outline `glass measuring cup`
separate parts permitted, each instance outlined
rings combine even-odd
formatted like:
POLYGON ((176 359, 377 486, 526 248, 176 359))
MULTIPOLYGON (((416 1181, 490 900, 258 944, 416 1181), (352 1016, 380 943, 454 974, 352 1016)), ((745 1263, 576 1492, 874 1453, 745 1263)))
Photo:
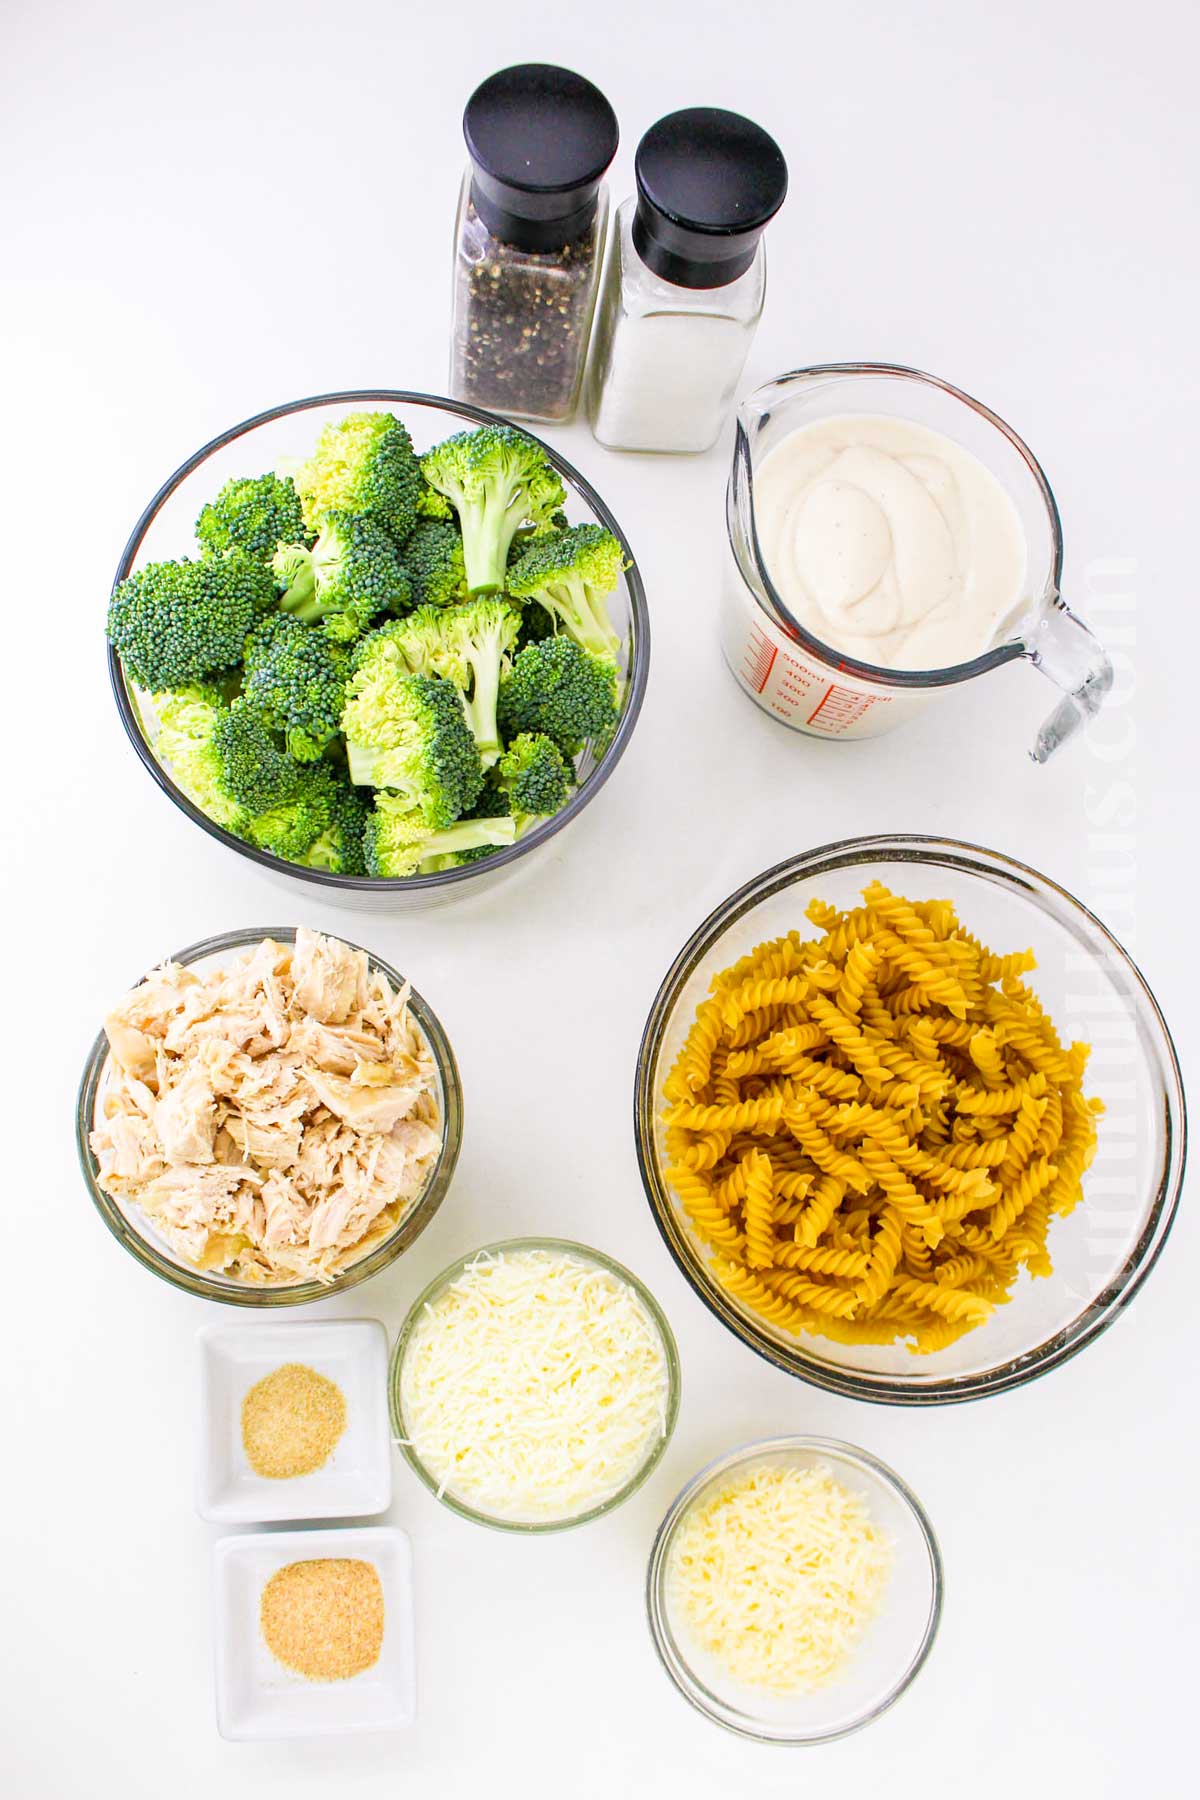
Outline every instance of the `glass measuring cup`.
POLYGON ((934 376, 897 365, 846 362, 793 371, 757 389, 739 406, 735 450, 727 494, 727 525, 733 561, 724 586, 721 626, 722 650, 734 676, 760 707, 794 730, 826 738, 869 737, 887 732, 943 690, 1021 657, 1028 658, 1064 695, 1042 726, 1031 754, 1042 763, 1099 710, 1114 678, 1105 648, 1061 599, 1062 535, 1056 501, 1037 460, 1011 428, 981 403, 934 376), (862 662, 819 641, 789 612, 765 565, 755 524, 755 469, 782 438, 817 420, 854 413, 894 417, 936 429, 974 454, 997 477, 1017 509, 1027 548, 1025 588, 993 646, 963 664, 922 671, 893 670, 862 662))

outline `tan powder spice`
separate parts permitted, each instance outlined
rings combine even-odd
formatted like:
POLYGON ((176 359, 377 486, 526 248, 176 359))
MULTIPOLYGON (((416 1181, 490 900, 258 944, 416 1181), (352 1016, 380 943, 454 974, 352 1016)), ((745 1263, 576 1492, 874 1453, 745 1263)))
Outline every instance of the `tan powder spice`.
POLYGON ((281 1664, 312 1681, 346 1680, 375 1665, 381 1652, 384 1628, 384 1599, 379 1575, 373 1564, 358 1559, 325 1559, 292 1562, 274 1573, 263 1588, 260 1611, 261 1631, 268 1647, 281 1664))
POLYGON ((338 1385, 305 1365, 290 1362, 276 1369, 253 1385, 244 1396, 241 1412, 242 1443, 253 1473, 268 1479, 288 1479, 310 1474, 326 1464, 346 1426, 346 1402, 338 1385))

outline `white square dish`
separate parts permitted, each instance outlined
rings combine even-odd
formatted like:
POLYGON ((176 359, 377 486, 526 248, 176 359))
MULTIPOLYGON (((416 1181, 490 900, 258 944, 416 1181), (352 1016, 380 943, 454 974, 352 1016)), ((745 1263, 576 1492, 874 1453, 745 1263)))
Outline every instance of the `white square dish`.
POLYGON ((406 1728, 415 1717, 415 1670, 411 1544, 399 1528, 377 1526, 246 1534, 222 1539, 214 1547, 212 1567, 215 1691, 218 1731, 228 1741, 248 1741, 406 1728), (343 1681, 312 1681, 288 1669, 274 1657, 261 1634, 260 1615, 262 1592, 270 1577, 289 1563, 324 1558, 362 1559, 378 1571, 384 1598, 384 1634, 380 1658, 371 1668, 343 1681))
POLYGON ((195 1504, 202 1518, 219 1523, 249 1523, 370 1516, 385 1511, 391 1502, 392 1474, 387 1399, 387 1339, 383 1326, 373 1319, 300 1323, 204 1327, 198 1334, 200 1365, 200 1415, 195 1504), (250 1466, 242 1443, 241 1410, 245 1394, 259 1380, 285 1363, 302 1363, 337 1384, 346 1402, 346 1426, 326 1464, 311 1474, 283 1479, 259 1477, 250 1466))

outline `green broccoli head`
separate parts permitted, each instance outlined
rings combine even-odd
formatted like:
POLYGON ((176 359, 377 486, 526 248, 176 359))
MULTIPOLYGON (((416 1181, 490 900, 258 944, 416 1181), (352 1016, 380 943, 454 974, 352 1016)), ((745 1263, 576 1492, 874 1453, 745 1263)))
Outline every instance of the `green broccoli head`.
POLYGON ((514 739, 499 760, 497 767, 498 786, 508 800, 510 811, 517 820, 518 836, 535 824, 559 811, 565 804, 576 782, 573 766, 549 737, 538 733, 521 733, 514 739))
POLYGON ((395 647, 410 673, 440 676, 464 690, 469 686, 470 673, 461 644, 447 626, 455 610, 424 606, 416 609, 402 619, 389 621, 361 641, 355 652, 354 667, 376 653, 373 645, 376 638, 395 647))
POLYGON ((422 486, 420 466, 406 427, 390 413, 361 411, 324 426, 313 455, 294 478, 308 530, 318 532, 327 514, 336 512, 357 516, 369 515, 383 525, 397 542, 404 540, 415 522, 422 486))
POLYGON ((444 496, 429 485, 422 473, 416 508, 418 523, 422 520, 453 521, 454 513, 449 501, 444 496))
POLYGON ((329 820, 299 860, 306 866, 348 875, 363 875, 367 873, 364 850, 364 836, 369 810, 365 796, 348 782, 328 775, 326 789, 329 800, 329 820))
POLYGON ((286 614, 275 612, 262 619, 247 636, 244 646, 243 695, 271 729, 283 735, 289 755, 302 762, 316 761, 339 732, 350 656, 321 632, 286 614))
POLYGON ((185 793, 216 823, 244 836, 250 818, 288 801, 301 787, 305 771, 279 748, 255 709, 240 699, 228 706, 215 688, 198 686, 151 697, 158 728, 155 748, 185 793))
POLYGON ((213 727, 213 747, 220 761, 225 789, 232 799, 252 814, 264 811, 291 797, 300 784, 302 772, 299 763, 279 747, 263 716, 249 700, 240 697, 218 712, 213 727))
POLYGON ((472 594, 502 590, 510 546, 523 524, 546 530, 565 499, 563 484, 539 445, 528 435, 509 425, 494 425, 458 433, 426 453, 420 465, 426 482, 453 505, 462 534, 467 584, 472 594))
POLYGON ((280 544, 272 561, 273 572, 285 590, 279 606, 305 624, 322 623, 326 634, 337 643, 349 643, 358 638, 374 618, 389 609, 402 610, 410 603, 409 583, 393 539, 372 517, 329 513, 311 550, 298 544, 280 544))
POLYGON ((510 816, 481 819, 462 819, 439 830, 431 829, 420 813, 409 807, 402 796, 385 792, 376 795, 375 806, 367 821, 364 840, 365 861, 368 873, 379 878, 405 878, 450 867, 471 859, 476 852, 486 852, 515 841, 516 823, 510 816))
POLYGON ((246 809, 227 789, 224 761, 214 745, 214 729, 225 705, 216 689, 198 685, 150 696, 156 726, 155 751, 186 795, 214 822, 232 831, 239 831, 246 817, 246 809))
POLYGON ((384 632, 377 632, 363 648, 349 686, 342 720, 351 779, 356 784, 393 790, 433 828, 449 824, 475 803, 484 777, 479 753, 467 724, 458 688, 441 677, 411 674, 396 644, 384 632))
POLYGON ((334 784, 326 771, 318 765, 301 769, 299 783, 292 794, 272 807, 247 817, 238 834, 260 849, 290 862, 305 862, 313 847, 332 826, 334 784))
POLYGON ((523 733, 545 733, 569 759, 578 755, 589 740, 599 745, 609 741, 619 720, 616 670, 610 661, 587 654, 568 636, 555 636, 525 646, 515 658, 510 672, 501 682, 497 711, 501 735, 507 743, 523 733))
POLYGON ((609 618, 607 596, 615 591, 627 560, 615 535, 598 525, 585 523, 539 537, 508 572, 507 587, 512 595, 537 601, 586 652, 617 662, 621 642, 609 618))
POLYGON ((269 570, 238 548, 223 556, 148 565, 117 585, 110 598, 106 633, 127 674, 139 686, 152 692, 185 687, 238 664, 244 640, 256 618, 275 604, 275 591, 269 570))
POLYGON ((467 592, 462 539, 455 524, 434 519, 419 521, 405 543, 402 554, 411 589, 413 606, 450 606, 466 598, 467 592))
POLYGON ((230 479, 214 499, 203 507, 196 523, 196 536, 203 552, 214 555, 238 548, 260 563, 269 564, 278 544, 307 541, 300 500, 291 478, 268 473, 254 478, 230 479))

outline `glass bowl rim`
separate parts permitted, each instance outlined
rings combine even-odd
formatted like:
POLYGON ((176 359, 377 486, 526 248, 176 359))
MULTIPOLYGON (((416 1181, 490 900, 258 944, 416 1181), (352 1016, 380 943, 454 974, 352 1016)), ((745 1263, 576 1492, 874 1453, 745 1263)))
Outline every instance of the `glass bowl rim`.
MULTIPOLYGON (((447 1035, 432 1008, 410 983, 410 1009, 432 1052, 442 1088, 442 1143, 423 1188, 386 1239, 327 1283, 313 1280, 281 1285, 214 1284, 213 1273, 175 1262, 127 1221, 121 1209, 99 1184, 96 1159, 89 1143, 99 1086, 108 1054, 108 1040, 102 1027, 87 1055, 77 1093, 75 1113, 76 1148, 83 1179, 103 1222, 116 1240, 148 1270, 172 1286, 203 1299, 234 1306, 266 1309, 310 1303, 350 1290, 385 1268, 414 1243, 440 1208, 451 1183, 462 1143, 463 1093, 459 1068, 447 1035), (415 1223, 416 1228, 399 1243, 401 1234, 415 1223)), ((278 925, 235 929, 198 940, 160 960, 191 964, 211 955, 248 948, 269 938, 294 943, 298 927, 278 925)), ((404 986, 406 978, 373 952, 334 931, 340 942, 367 955, 370 967, 385 975, 396 987, 404 986)))
POLYGON ((916 1406, 964 1402, 1019 1387, 1069 1360, 1104 1332, 1138 1293, 1159 1258, 1178 1213, 1187 1158, 1187 1108, 1181 1069, 1172 1036, 1153 992, 1130 955, 1099 918, 1071 892, 1041 872, 1004 853, 967 841, 933 835, 888 833, 838 840, 791 856, 752 877, 710 911, 678 951, 656 992, 639 1044, 634 1085, 634 1133, 639 1172, 654 1222, 674 1262, 708 1310, 742 1342, 776 1367, 823 1390, 874 1403, 916 1406), (761 901, 811 876, 877 861, 901 866, 935 861, 1034 899, 1057 923, 1085 922, 1102 940, 1131 983, 1133 1011, 1153 1039, 1163 1074, 1164 1155, 1155 1193, 1127 1263, 1075 1317, 1038 1347, 980 1373, 950 1376, 916 1385, 903 1378, 826 1362, 803 1347, 777 1344, 748 1320, 705 1276, 698 1257, 682 1250, 674 1235, 675 1212, 660 1175, 655 1126, 659 1098, 651 1089, 653 1067, 685 980, 731 925, 761 901))
POLYGON ((624 573, 633 620, 632 647, 625 702, 616 732, 591 772, 562 809, 514 843, 472 863, 431 874, 396 879, 345 875, 290 862, 242 840, 208 817, 181 790, 158 761, 141 728, 120 659, 110 642, 105 647, 110 683, 123 728, 143 766, 177 808, 215 840, 269 872, 281 873, 331 893, 425 893, 464 888, 479 874, 501 871, 550 839, 580 813, 610 777, 625 752, 641 712, 647 687, 650 652, 650 626, 644 584, 631 546, 618 521, 592 484, 559 452, 520 423, 468 403, 420 391, 373 388, 338 391, 310 396, 267 408, 213 437, 174 470, 143 509, 122 551, 113 580, 113 589, 129 575, 146 534, 164 505, 190 475, 217 452, 260 427, 289 416, 326 406, 405 405, 446 412, 477 425, 510 424, 537 443, 553 466, 580 493, 600 521, 618 538, 629 564, 624 573))
POLYGON ((758 1742, 794 1747, 834 1741, 852 1734, 879 1718, 906 1692, 926 1664, 940 1625, 944 1602, 944 1566, 939 1543, 925 1508, 913 1490, 890 1466, 861 1447, 839 1439, 810 1434, 786 1434, 742 1443, 705 1464, 677 1493, 656 1531, 647 1566, 645 1601, 650 1634, 661 1665, 683 1698, 705 1717, 735 1735, 758 1742), (855 1466, 893 1494, 912 1516, 929 1559, 930 1606, 924 1632, 913 1658, 883 1699, 850 1723, 831 1730, 796 1733, 765 1732, 725 1717, 700 1698, 709 1692, 693 1670, 665 1619, 665 1585, 669 1551, 677 1530, 701 1492, 715 1479, 767 1456, 798 1451, 813 1451, 855 1466), (669 1643, 691 1686, 684 1685, 667 1651, 669 1643))
POLYGON ((682 1383, 681 1365, 675 1336, 660 1304, 641 1279, 615 1258, 579 1241, 541 1234, 512 1237, 482 1245, 456 1258, 422 1289, 403 1320, 389 1362, 388 1387, 389 1416, 393 1440, 411 1469, 433 1497, 463 1519, 494 1529, 518 1535, 536 1536, 570 1530, 604 1516, 631 1498, 658 1466, 673 1435, 680 1406, 682 1383), (442 1489, 404 1435, 400 1387, 403 1359, 413 1331, 426 1306, 474 1262, 485 1256, 536 1248, 573 1256, 607 1270, 632 1288, 659 1332, 667 1366, 668 1388, 664 1429, 628 1483, 597 1505, 563 1520, 511 1521, 482 1512, 442 1489))

